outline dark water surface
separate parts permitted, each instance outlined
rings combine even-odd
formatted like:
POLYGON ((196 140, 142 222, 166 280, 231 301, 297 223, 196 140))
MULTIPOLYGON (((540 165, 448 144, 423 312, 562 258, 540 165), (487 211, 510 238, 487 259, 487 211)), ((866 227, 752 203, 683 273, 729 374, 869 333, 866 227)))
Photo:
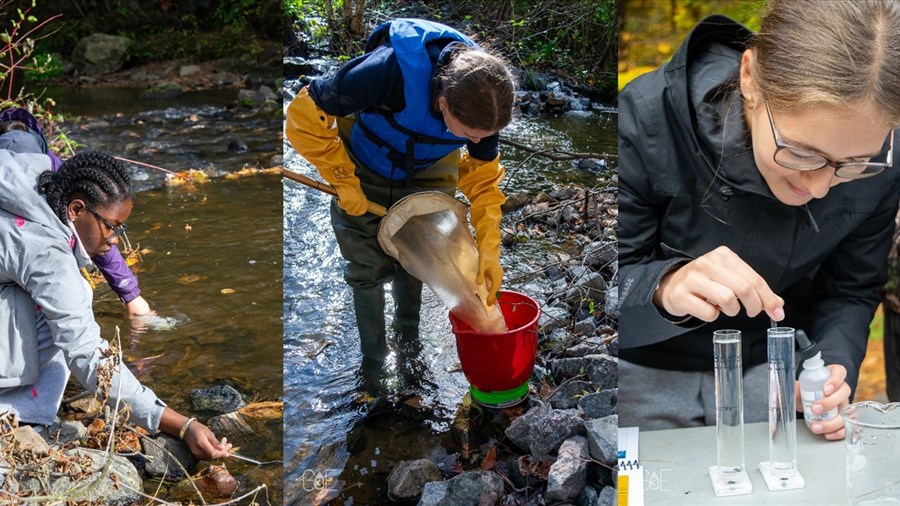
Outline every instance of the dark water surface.
MULTIPOLYGON (((350 289, 342 279, 343 263, 329 221, 330 197, 288 181, 284 191, 285 436, 285 504, 320 504, 334 498, 333 504, 385 504, 388 500, 386 484, 389 471, 401 460, 428 458, 441 462, 449 452, 461 452, 460 443, 451 436, 453 421, 469 423, 459 412, 469 389, 460 367, 446 309, 427 287, 424 292, 420 336, 423 348, 420 358, 428 366, 412 399, 403 400, 399 407, 368 406, 361 396, 359 368, 361 360, 350 289)), ((616 153, 616 116, 614 111, 567 115, 559 118, 519 118, 502 133, 509 139, 538 148, 557 148, 568 151, 616 153)), ((567 182, 596 187, 596 175, 580 171, 570 162, 550 162, 534 156, 520 168, 515 168, 529 155, 501 145, 503 163, 507 168, 507 191, 527 190, 533 193, 567 182)), ((529 244, 501 252, 505 276, 504 288, 526 292, 535 290, 515 281, 537 268, 557 246, 529 244)), ((320 179, 313 168, 285 143, 285 167, 320 179)), ((388 295, 388 326, 393 313, 388 295)))
MULTIPOLYGON (((282 184, 279 176, 258 175, 232 180, 220 177, 249 166, 268 167, 282 147, 274 143, 282 124, 275 111, 229 110, 237 91, 191 94, 165 102, 138 102, 135 90, 54 90, 59 110, 67 115, 69 136, 91 149, 99 149, 176 171, 201 168, 212 176, 207 183, 172 187, 163 184, 164 175, 158 171, 130 165, 137 190, 127 235, 132 243, 147 251, 136 268, 143 296, 168 324, 131 336, 120 301, 104 283, 95 290, 95 313, 107 339, 120 325, 126 361, 138 378, 177 411, 204 419, 204 414, 191 412, 191 391, 225 381, 239 390, 248 401, 276 401, 282 398, 282 184), (243 140, 251 150, 243 153, 228 152, 227 145, 231 138, 243 140)), ((224 464, 242 483, 238 495, 266 483, 268 490, 255 499, 259 504, 282 504, 281 465, 259 467, 230 459, 224 464)), ((241 454, 261 461, 282 459, 282 420, 265 423, 263 433, 234 442, 241 454)))

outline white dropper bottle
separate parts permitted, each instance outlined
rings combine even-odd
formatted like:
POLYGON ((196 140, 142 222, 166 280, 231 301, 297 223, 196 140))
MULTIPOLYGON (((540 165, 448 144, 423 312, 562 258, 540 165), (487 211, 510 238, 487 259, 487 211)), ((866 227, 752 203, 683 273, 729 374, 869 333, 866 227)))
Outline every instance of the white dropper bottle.
POLYGON ((803 359, 803 370, 799 377, 801 397, 805 422, 810 429, 813 423, 829 420, 838 414, 837 407, 823 413, 817 414, 812 411, 813 403, 825 397, 824 387, 831 376, 831 370, 825 367, 816 343, 811 341, 803 330, 797 330, 796 337, 801 349, 800 353, 803 359))

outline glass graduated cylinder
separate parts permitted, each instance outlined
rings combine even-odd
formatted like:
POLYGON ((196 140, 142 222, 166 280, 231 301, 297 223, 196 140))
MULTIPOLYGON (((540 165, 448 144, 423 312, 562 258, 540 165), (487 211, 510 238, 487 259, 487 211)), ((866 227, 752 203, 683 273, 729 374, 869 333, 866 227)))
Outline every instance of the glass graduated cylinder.
POLYGON ((714 348, 716 399, 717 463, 721 473, 744 472, 743 409, 741 354, 741 337, 739 331, 715 331, 713 340, 714 348))
POLYGON ((769 407, 769 454, 771 467, 774 472, 784 471, 789 473, 796 469, 796 412, 794 350, 794 329, 787 327, 775 327, 767 330, 767 346, 769 379, 768 383, 769 407))

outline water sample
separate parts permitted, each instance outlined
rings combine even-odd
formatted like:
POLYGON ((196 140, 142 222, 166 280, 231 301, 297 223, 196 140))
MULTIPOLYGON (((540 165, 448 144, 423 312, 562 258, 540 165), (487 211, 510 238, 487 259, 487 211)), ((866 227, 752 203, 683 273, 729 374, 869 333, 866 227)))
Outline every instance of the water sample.
POLYGON ((767 329, 768 381, 769 461, 759 463, 759 468, 770 491, 789 490, 803 488, 805 483, 797 468, 795 373, 794 359, 795 329, 788 327, 775 327, 767 329))
POLYGON ((741 360, 741 332, 737 330, 716 330, 713 337, 715 373, 717 456, 717 465, 710 467, 709 472, 716 496, 727 496, 748 494, 752 492, 752 486, 744 466, 743 413, 742 373, 741 360))

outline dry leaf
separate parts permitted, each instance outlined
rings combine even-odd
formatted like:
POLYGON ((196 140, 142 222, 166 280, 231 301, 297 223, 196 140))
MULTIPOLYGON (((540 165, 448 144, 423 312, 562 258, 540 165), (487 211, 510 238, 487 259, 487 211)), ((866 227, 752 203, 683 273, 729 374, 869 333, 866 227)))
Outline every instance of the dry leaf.
POLYGON ((491 446, 488 451, 481 465, 481 471, 487 471, 491 470, 495 466, 497 457, 497 451, 495 446, 491 446))
POLYGON ((221 290, 222 295, 223 294, 231 294, 236 293, 236 290, 231 288, 225 288, 221 290))

